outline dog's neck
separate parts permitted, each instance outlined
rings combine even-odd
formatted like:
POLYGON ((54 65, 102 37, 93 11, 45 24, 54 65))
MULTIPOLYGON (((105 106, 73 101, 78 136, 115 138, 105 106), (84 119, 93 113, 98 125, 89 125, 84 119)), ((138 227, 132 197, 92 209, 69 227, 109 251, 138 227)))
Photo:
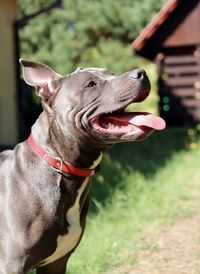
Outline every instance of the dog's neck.
POLYGON ((75 136, 69 127, 69 134, 64 134, 62 130, 56 122, 56 120, 48 117, 44 111, 39 117, 35 124, 33 125, 32 130, 32 134, 39 145, 43 147, 53 156, 60 157, 64 161, 66 161, 78 167, 85 168, 94 168, 98 165, 102 158, 103 152, 105 151, 106 147, 102 145, 102 146, 92 141, 85 137, 81 133, 75 132, 81 136, 75 136))

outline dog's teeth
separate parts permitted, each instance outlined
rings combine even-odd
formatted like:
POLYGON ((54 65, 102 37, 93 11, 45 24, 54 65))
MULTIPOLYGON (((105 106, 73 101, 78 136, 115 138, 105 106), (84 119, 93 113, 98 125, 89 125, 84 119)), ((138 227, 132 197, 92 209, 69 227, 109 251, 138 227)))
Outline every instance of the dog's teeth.
POLYGON ((108 124, 108 128, 113 128, 113 124, 109 123, 108 124))
POLYGON ((131 125, 122 125, 118 124, 120 125, 113 123, 109 122, 108 124, 104 123, 102 123, 102 126, 107 130, 114 131, 118 131, 120 130, 125 132, 126 131, 131 131, 133 130, 133 126, 131 125))

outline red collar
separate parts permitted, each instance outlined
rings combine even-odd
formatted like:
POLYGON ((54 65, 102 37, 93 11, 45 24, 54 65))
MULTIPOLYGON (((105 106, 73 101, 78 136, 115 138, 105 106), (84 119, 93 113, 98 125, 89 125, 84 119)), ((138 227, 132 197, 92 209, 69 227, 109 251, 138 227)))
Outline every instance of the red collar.
POLYGON ((64 172, 81 177, 86 177, 91 176, 97 171, 94 169, 85 169, 79 168, 69 163, 63 161, 58 157, 54 157, 48 154, 47 150, 46 150, 35 141, 31 133, 28 139, 28 143, 34 152, 41 158, 46 161, 48 165, 54 168, 60 172, 64 172))

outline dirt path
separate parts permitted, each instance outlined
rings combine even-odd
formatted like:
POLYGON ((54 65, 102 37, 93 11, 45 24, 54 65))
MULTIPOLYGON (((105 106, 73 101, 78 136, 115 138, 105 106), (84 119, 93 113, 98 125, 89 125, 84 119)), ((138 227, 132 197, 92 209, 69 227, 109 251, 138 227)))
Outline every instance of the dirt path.
POLYGON ((144 246, 147 246, 144 251, 141 251, 137 256, 135 267, 129 267, 122 264, 115 265, 115 269, 113 274, 200 274, 200 208, 195 206, 195 211, 199 213, 195 215, 185 218, 178 220, 174 224, 168 225, 160 231, 160 230, 152 232, 150 234, 146 235, 143 241, 144 246))
POLYGON ((156 242, 156 246, 152 251, 148 251, 140 255, 138 259, 138 263, 135 269, 133 269, 127 272, 129 274, 199 274, 200 272, 200 214, 178 221, 172 225, 167 227, 163 232, 158 235, 153 235, 153 237, 156 242))
MULTIPOLYGON (((188 202, 187 206, 190 211, 191 215, 187 217, 182 217, 176 220, 173 224, 163 225, 163 227, 157 228, 154 232, 150 227, 143 235, 141 241, 142 248, 140 250, 137 254, 133 254, 134 260, 136 256, 136 261, 132 267, 121 264, 115 265, 115 271, 111 274, 200 274, 200 186, 199 184, 200 180, 200 170, 194 175, 195 182, 198 182, 198 184, 187 186, 187 193, 190 193, 190 199, 186 202, 188 202)), ((183 207, 185 202, 183 201, 183 207)))

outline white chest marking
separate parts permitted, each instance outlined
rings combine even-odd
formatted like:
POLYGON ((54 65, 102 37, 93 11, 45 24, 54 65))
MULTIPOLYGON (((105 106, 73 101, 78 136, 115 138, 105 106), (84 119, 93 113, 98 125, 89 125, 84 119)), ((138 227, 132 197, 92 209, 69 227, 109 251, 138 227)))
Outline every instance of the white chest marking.
POLYGON ((103 157, 103 153, 101 152, 99 157, 95 160, 90 168, 92 169, 96 168, 101 161, 103 157))
POLYGON ((45 259, 45 260, 42 264, 42 266, 50 263, 62 257, 72 250, 74 248, 78 241, 81 235, 82 231, 82 229, 80 225, 80 218, 79 203, 81 195, 86 187, 89 180, 89 178, 86 178, 81 187, 78 191, 78 194, 74 205, 67 211, 66 217, 68 224, 69 222, 68 232, 66 235, 62 236, 58 236, 57 241, 57 247, 55 251, 52 255, 45 259))
MULTIPOLYGON (((67 211, 66 217, 68 224, 69 222, 68 232, 66 235, 62 236, 58 236, 57 241, 57 247, 55 251, 52 255, 45 259, 45 261, 40 265, 46 265, 57 260, 65 255, 69 252, 75 247, 79 240, 82 232, 82 229, 80 225, 80 203, 79 205, 80 198, 90 179, 91 178, 87 177, 78 191, 78 194, 74 205, 67 211)), ((99 164, 102 159, 103 155, 103 153, 102 152, 96 161, 94 161, 94 162, 90 168, 94 168, 99 164)))

